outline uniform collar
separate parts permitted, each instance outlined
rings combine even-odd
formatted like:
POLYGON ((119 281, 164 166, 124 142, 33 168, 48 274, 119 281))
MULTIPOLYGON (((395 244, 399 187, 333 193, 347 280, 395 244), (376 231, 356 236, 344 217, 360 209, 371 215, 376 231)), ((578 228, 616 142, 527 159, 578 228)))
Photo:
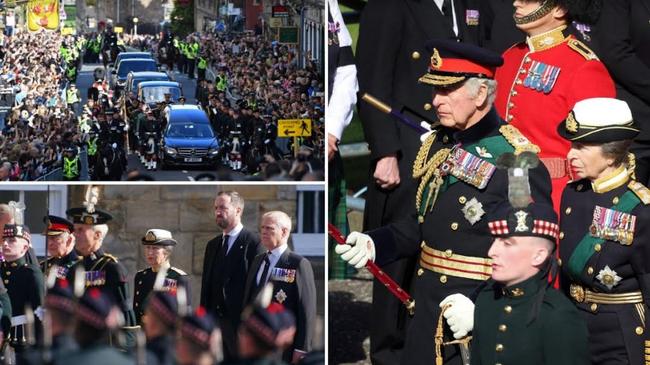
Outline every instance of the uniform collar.
POLYGON ((22 257, 14 261, 6 261, 5 264, 8 267, 15 267, 24 266, 22 265, 26 264, 26 260, 25 256, 22 257))
POLYGON ((104 252, 102 248, 99 248, 99 249, 92 253, 86 257, 85 258, 90 260, 93 261, 103 256, 104 256, 104 252))
POLYGON ((527 37, 526 41, 529 48, 531 52, 535 52, 544 50, 552 47, 562 42, 567 38, 562 31, 566 29, 566 24, 559 27, 535 36, 527 37))
POLYGON ((629 181, 629 173, 625 166, 622 165, 610 174, 590 182, 594 192, 599 193, 603 193, 608 192, 612 190, 621 186, 629 181))
POLYGON ((152 272, 157 272, 164 268, 167 270, 168 270, 172 267, 171 266, 169 259, 168 261, 164 262, 158 270, 154 270, 154 268, 152 267, 150 268, 152 272))
POLYGON ((509 286, 505 286, 501 284, 497 284, 500 286, 501 294, 505 297, 515 299, 519 299, 528 298, 534 296, 540 289, 542 285, 546 285, 546 276, 543 272, 539 272, 531 277, 519 283, 509 286))
POLYGON ((479 121, 476 124, 465 130, 454 132, 454 139, 459 143, 467 145, 474 143, 486 137, 498 127, 500 123, 499 119, 494 108, 490 108, 492 109, 479 121))

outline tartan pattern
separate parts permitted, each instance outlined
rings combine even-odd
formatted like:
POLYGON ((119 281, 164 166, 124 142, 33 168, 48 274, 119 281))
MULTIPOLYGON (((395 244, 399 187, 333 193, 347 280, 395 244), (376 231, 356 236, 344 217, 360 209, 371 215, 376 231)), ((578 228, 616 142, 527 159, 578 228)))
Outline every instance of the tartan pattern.
POLYGON ((559 226, 554 223, 542 220, 534 220, 533 228, 532 233, 535 234, 539 234, 548 236, 553 237, 556 241, 559 236, 559 226))
POLYGON ((509 234, 509 229, 508 224, 506 220, 500 220, 496 221, 492 221, 488 223, 488 226, 492 235, 505 235, 509 234))

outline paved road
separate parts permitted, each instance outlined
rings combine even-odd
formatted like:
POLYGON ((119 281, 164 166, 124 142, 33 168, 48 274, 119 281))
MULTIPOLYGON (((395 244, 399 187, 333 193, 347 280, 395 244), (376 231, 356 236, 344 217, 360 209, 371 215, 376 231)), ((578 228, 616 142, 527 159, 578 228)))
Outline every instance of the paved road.
MULTIPOLYGON (((146 174, 158 181, 192 181, 197 175, 206 173, 214 176, 221 180, 243 180, 246 176, 240 173, 235 173, 228 169, 219 167, 215 167, 211 169, 205 167, 199 168, 198 167, 183 169, 181 168, 169 170, 163 170, 159 168, 157 171, 147 170, 140 162, 138 156, 133 154, 128 156, 128 170, 132 171, 136 170, 141 174, 146 174)), ((84 64, 78 76, 77 85, 82 95, 84 105, 87 100, 87 90, 91 87, 94 80, 93 75, 94 70, 99 67, 104 67, 100 64, 84 64)), ((191 79, 175 71, 173 75, 174 80, 180 83, 188 104, 195 104, 196 79, 191 79)), ((123 179, 127 178, 126 174, 123 179)))

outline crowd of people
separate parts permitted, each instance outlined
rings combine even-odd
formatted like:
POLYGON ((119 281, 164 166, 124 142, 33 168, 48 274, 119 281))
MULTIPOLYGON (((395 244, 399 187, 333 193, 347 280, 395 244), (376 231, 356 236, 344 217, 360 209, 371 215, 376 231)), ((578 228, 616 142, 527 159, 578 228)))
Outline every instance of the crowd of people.
POLYGON ((84 363, 213 365, 218 364, 324 364, 323 354, 316 341, 316 309, 317 295, 311 262, 290 249, 291 217, 283 211, 269 211, 260 216, 259 231, 243 226, 244 197, 235 191, 219 191, 214 200, 214 217, 216 226, 221 232, 206 244, 200 290, 200 303, 193 303, 190 281, 185 271, 170 265, 175 246, 181 245, 168 230, 156 228, 145 231, 141 241, 147 267, 137 272, 132 283, 128 282, 126 269, 116 256, 107 253, 103 247, 113 218, 111 213, 98 206, 98 187, 88 187, 83 206, 68 209, 65 216, 45 215, 46 258, 39 263, 31 248, 32 240, 29 227, 24 224, 24 206, 15 202, 0 205, 0 237, 3 241, 0 280, 0 342, 2 362, 8 364, 80 364, 84 363))
POLYGON ((0 161, 11 164, 11 172, 4 179, 9 180, 35 180, 62 165, 63 151, 81 140, 76 115, 68 106, 64 93, 68 83, 64 73, 67 66, 58 50, 64 42, 64 37, 57 33, 35 33, 20 32, 11 37, 2 36, 1 44, 3 53, 0 86, 5 92, 3 96, 7 110, 0 138, 0 161))

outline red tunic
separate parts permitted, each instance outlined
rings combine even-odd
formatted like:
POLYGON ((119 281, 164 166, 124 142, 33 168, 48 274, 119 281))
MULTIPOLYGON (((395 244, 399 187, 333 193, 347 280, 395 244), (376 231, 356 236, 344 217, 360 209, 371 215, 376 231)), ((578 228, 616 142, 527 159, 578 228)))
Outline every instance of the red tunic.
POLYGON ((547 33, 542 40, 539 36, 529 39, 528 43, 518 43, 503 53, 504 65, 497 70, 495 78, 498 84, 495 105, 500 116, 516 127, 528 138, 541 149, 540 157, 547 167, 553 179, 552 195, 555 211, 559 211, 561 194, 568 180, 566 165, 566 156, 570 148, 570 143, 558 135, 556 128, 566 117, 577 101, 594 97, 616 97, 615 86, 604 65, 598 60, 593 52, 572 36, 565 38, 558 29, 547 33))

